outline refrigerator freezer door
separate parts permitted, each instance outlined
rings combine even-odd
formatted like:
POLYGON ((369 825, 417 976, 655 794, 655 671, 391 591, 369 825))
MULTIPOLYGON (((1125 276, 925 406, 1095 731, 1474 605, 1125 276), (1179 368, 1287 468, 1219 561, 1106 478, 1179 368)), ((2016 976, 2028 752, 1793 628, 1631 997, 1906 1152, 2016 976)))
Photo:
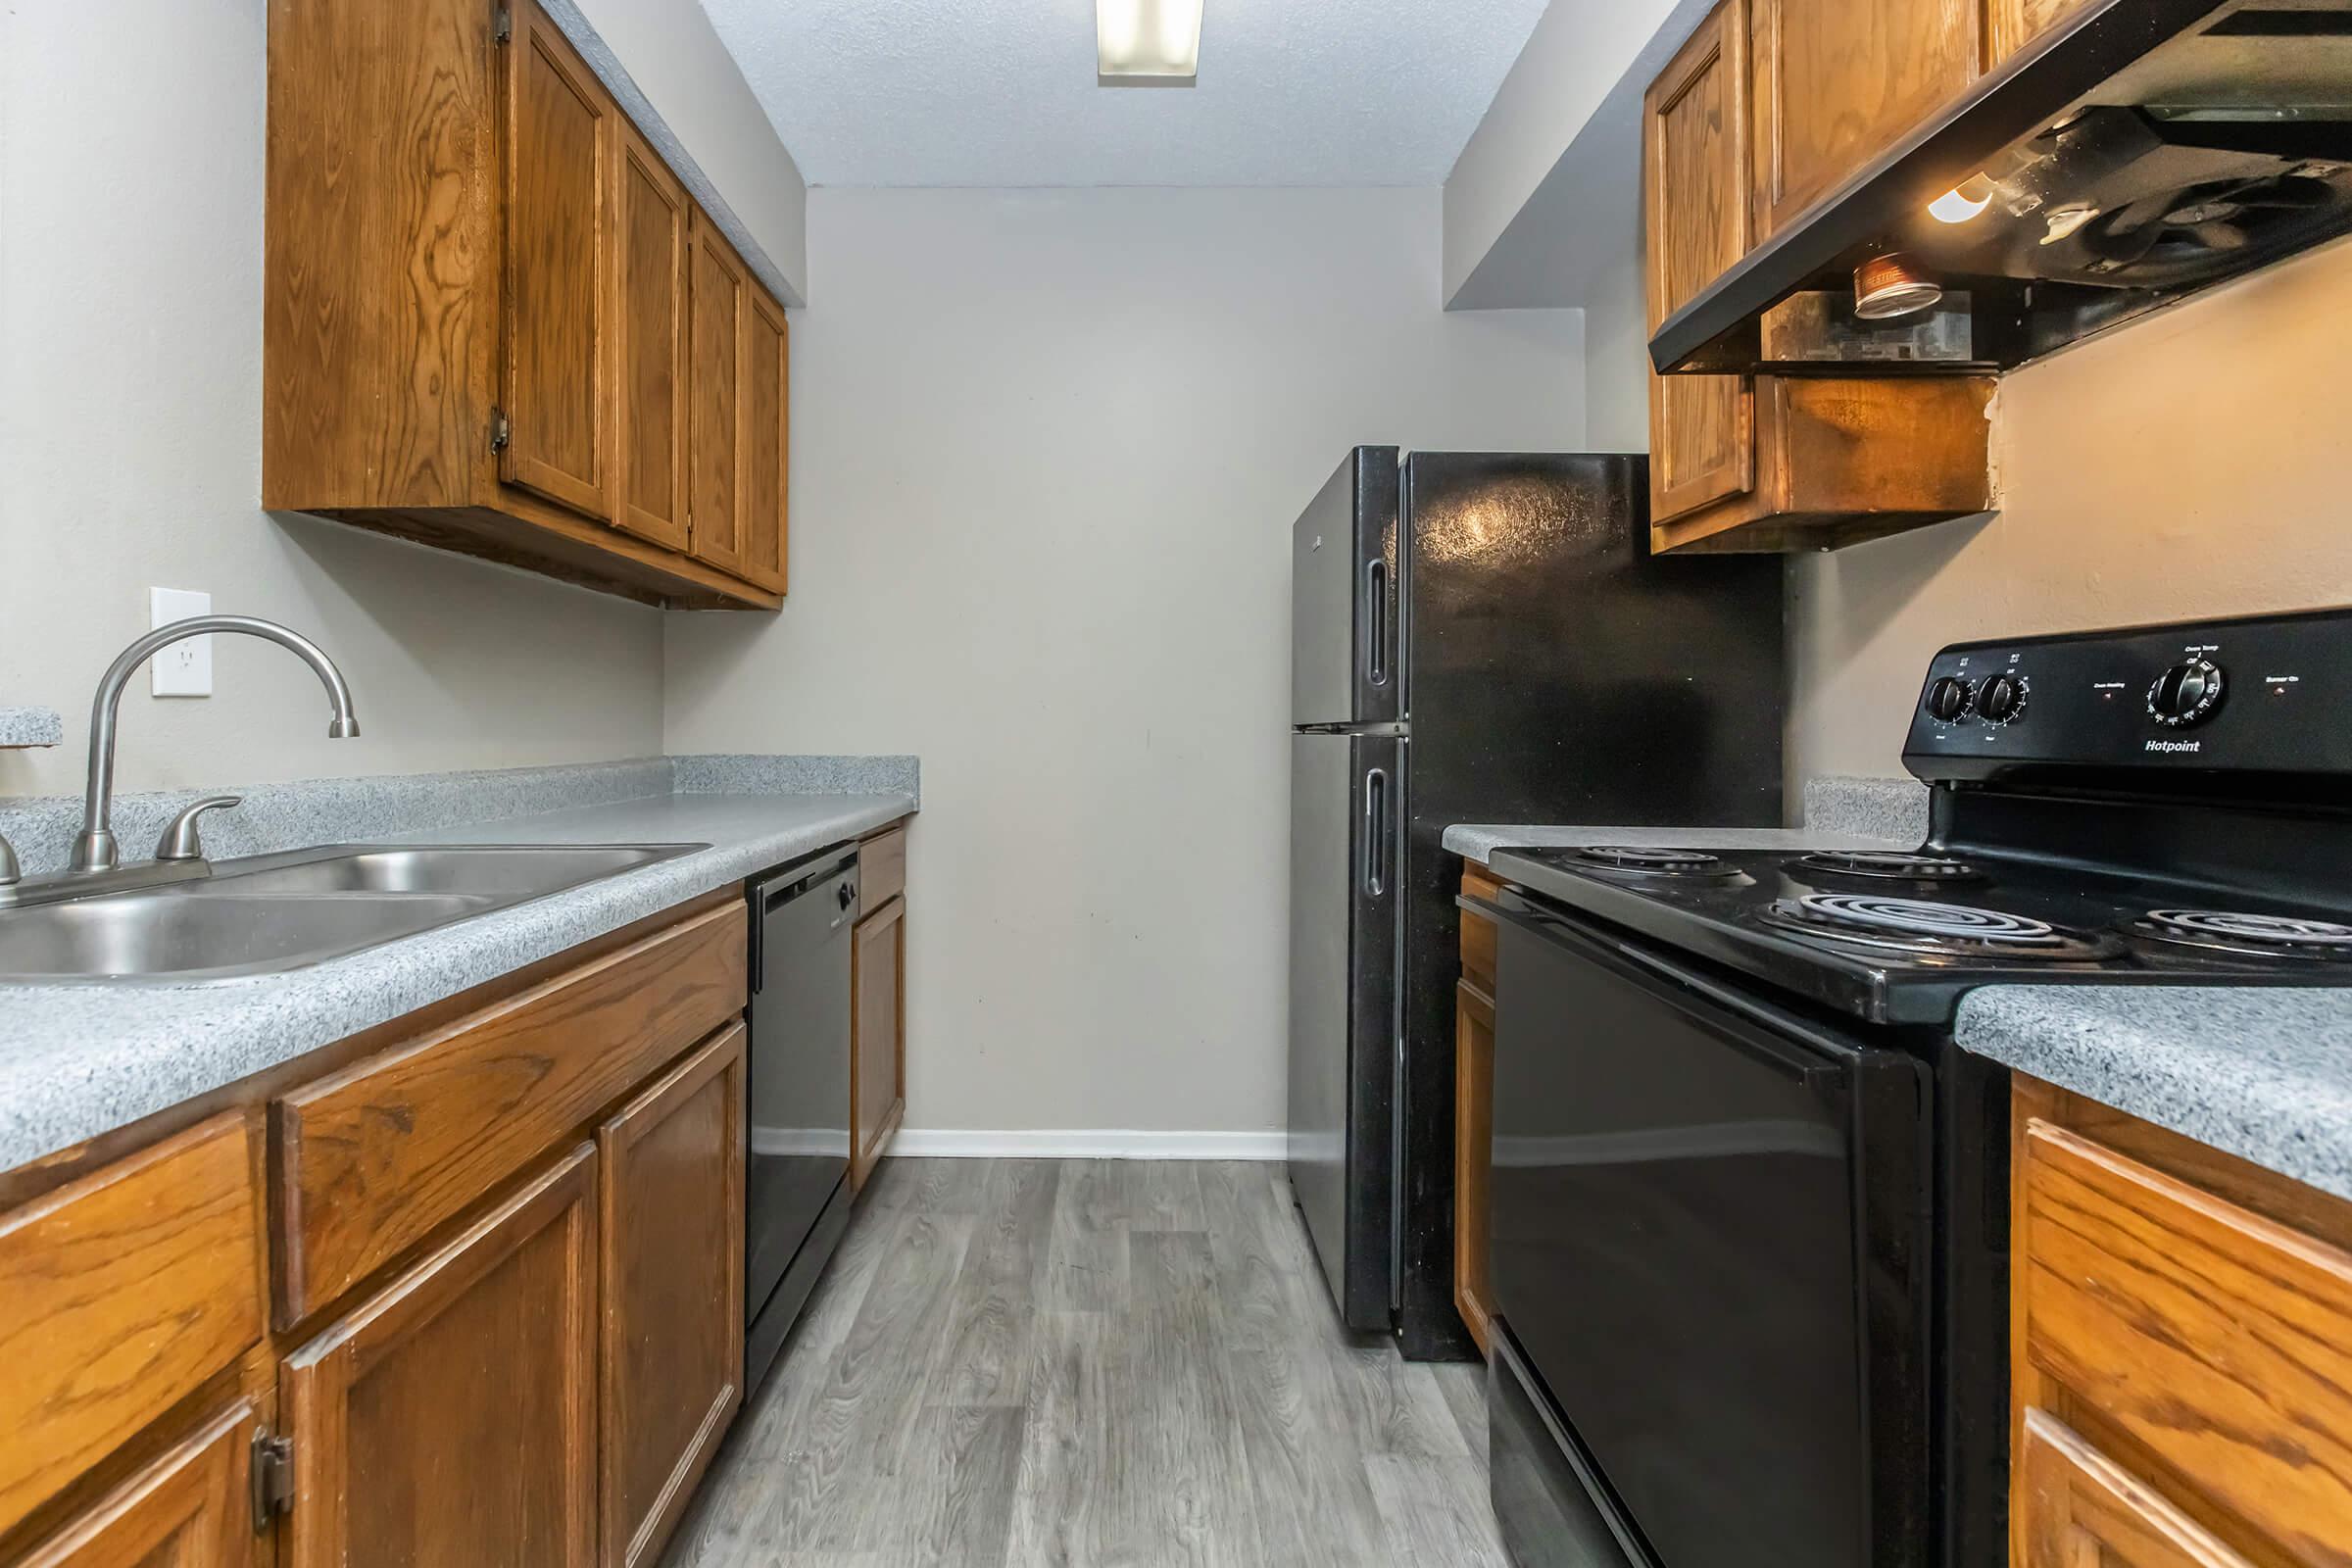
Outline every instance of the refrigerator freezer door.
POLYGON ((1352 1330, 1385 1330, 1391 1323, 1393 1224, 1392 1162, 1402 740, 1393 736, 1295 734, 1293 752, 1288 1174, 1342 1317, 1352 1330))
POLYGON ((1397 720, 1403 712, 1400 648, 1397 511, 1399 451, 1392 447, 1365 447, 1354 450, 1298 520, 1293 529, 1293 725, 1298 726, 1368 724, 1397 720))

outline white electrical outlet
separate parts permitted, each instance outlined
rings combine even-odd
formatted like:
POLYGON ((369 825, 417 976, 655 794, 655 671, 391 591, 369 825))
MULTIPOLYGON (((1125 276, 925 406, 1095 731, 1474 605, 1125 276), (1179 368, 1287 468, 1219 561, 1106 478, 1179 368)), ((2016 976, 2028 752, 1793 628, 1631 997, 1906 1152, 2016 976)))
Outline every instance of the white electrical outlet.
MULTIPOLYGON (((213 636, 208 634, 185 639, 164 648, 150 660, 151 695, 158 697, 210 697, 213 693, 213 636)), ((151 625, 157 628, 175 621, 211 613, 212 602, 208 592, 151 588, 151 625)))

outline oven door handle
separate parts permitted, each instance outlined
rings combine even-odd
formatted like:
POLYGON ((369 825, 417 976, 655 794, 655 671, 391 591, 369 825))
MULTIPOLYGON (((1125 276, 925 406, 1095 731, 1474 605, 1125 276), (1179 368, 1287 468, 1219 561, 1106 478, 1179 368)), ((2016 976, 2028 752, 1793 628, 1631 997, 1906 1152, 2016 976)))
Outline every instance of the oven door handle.
POLYGON ((1696 1018, 1726 1011, 1746 1028, 1727 1028, 1716 1018, 1714 1032, 1739 1051, 1812 1092, 1838 1094, 1847 1088, 1849 1072, 1863 1053, 1796 1014, 1740 992, 1666 956, 1619 943, 1534 910, 1509 908, 1466 894, 1456 900, 1461 908, 1525 931, 1558 947, 1622 973, 1631 970, 1670 982, 1676 989, 1660 999, 1696 1018), (1805 1049, 1791 1049, 1785 1038, 1791 1037, 1805 1049))

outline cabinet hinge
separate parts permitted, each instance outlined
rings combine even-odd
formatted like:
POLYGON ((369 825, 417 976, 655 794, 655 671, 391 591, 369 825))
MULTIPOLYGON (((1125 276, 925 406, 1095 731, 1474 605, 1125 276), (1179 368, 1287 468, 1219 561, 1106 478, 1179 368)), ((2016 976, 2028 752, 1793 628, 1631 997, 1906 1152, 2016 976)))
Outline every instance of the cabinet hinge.
POLYGON ((490 450, 494 453, 504 452, 510 444, 512 431, 511 422, 503 411, 493 407, 491 412, 490 432, 490 450))
POLYGON ((255 1432, 251 1457, 252 1509, 255 1535, 264 1534, 277 1517, 291 1511, 294 1499, 293 1452, 291 1440, 265 1430, 255 1432))
POLYGON ((493 10, 493 42, 503 45, 510 43, 513 35, 513 22, 511 6, 502 1, 493 10))

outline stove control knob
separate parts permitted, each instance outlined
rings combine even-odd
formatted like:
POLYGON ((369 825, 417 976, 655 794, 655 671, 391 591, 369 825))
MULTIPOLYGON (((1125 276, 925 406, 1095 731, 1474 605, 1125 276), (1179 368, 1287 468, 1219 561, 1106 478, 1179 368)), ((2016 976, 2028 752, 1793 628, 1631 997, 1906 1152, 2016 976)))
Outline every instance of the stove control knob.
POLYGON ((2025 713, 2030 689, 2026 678, 2019 674, 2004 672, 1988 677, 1979 689, 1976 706, 1977 714, 1994 725, 2007 725, 2025 713))
POLYGON ((2158 677, 2147 695, 2147 712, 2156 722, 2171 727, 2186 727, 2202 722, 2218 708, 2223 696, 2225 681, 2223 670, 2209 660, 2197 658, 2173 666, 2158 677))
POLYGON ((1945 675, 1931 684, 1925 702, 1926 711, 1938 722, 1950 724, 1969 712, 1973 690, 1967 680, 1945 675))

